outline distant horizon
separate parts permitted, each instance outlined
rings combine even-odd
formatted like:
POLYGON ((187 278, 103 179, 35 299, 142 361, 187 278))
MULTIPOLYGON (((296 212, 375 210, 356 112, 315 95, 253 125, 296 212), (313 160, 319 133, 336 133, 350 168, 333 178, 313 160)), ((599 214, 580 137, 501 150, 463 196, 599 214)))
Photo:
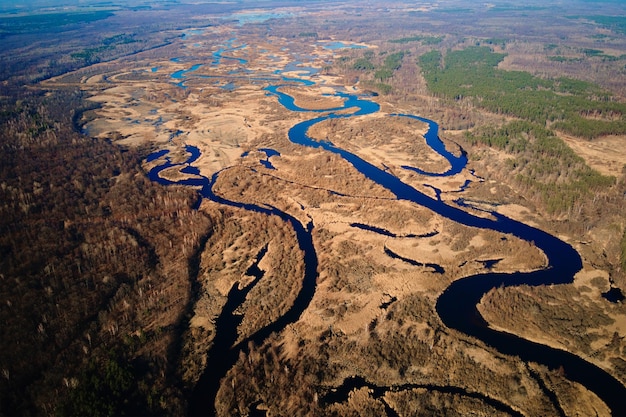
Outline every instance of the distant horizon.
MULTIPOLYGON (((12 18, 21 18, 25 16, 97 13, 107 12, 114 13, 125 10, 136 11, 160 11, 184 8, 191 10, 197 8, 205 14, 210 7, 209 13, 219 14, 223 11, 227 13, 251 9, 273 9, 297 7, 304 8, 315 7, 328 2, 335 6, 343 3, 366 9, 370 7, 395 8, 427 6, 429 12, 471 12, 521 13, 523 15, 530 11, 550 10, 555 13, 583 16, 600 15, 609 16, 613 19, 626 18, 626 2, 622 0, 531 0, 527 1, 517 0, 494 0, 487 2, 483 0, 445 0, 434 2, 425 0, 413 2, 402 0, 376 0, 364 3, 352 0, 187 0, 0 0, 0 19, 10 28, 12 18)), ((9 34, 10 30, 3 31, 9 34)))
MULTIPOLYGON (((172 5, 195 4, 216 4, 220 3, 229 4, 241 4, 250 3, 251 5, 273 1, 285 4, 302 5, 308 3, 315 3, 327 1, 336 2, 333 0, 116 0, 0 0, 0 10, 20 10, 25 11, 29 9, 37 9, 57 7, 78 7, 95 6, 132 7, 138 5, 151 5, 161 3, 168 3, 172 5)), ((521 6, 527 6, 530 4, 553 5, 567 5, 575 2, 579 2, 584 4, 593 3, 601 3, 620 4, 624 0, 575 0, 571 1, 555 0, 540 1, 538 0, 495 0, 488 3, 500 5, 521 6)), ((438 4, 439 7, 445 7, 447 3, 486 4, 483 0, 458 1, 454 0, 448 0, 438 4)), ((428 1, 420 1, 415 4, 432 4, 428 1)), ((397 2, 402 0, 387 0, 385 3, 397 2)))

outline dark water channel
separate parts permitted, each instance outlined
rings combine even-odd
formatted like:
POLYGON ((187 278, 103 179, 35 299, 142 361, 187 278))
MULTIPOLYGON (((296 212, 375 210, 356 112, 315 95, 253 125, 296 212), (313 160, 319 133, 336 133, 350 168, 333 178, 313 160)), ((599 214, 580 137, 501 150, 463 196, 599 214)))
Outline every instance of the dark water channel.
POLYGON ((497 410, 517 417, 523 417, 524 415, 506 404, 493 398, 481 393, 469 391, 460 387, 450 386, 442 386, 431 384, 405 384, 388 387, 375 385, 358 376, 346 378, 343 382, 342 385, 326 394, 321 400, 329 404, 346 401, 351 391, 362 388, 367 388, 373 397, 381 400, 384 404, 387 416, 394 417, 399 415, 385 402, 383 397, 389 392, 400 392, 408 390, 420 389, 425 389, 430 392, 434 391, 446 394, 452 394, 477 399, 491 406, 497 410))
MULTIPOLYGON (((284 107, 295 112, 307 112, 320 115, 294 125, 288 133, 289 139, 295 144, 324 150, 339 155, 369 179, 386 188, 400 200, 407 200, 427 208, 451 220, 472 228, 491 230, 531 242, 544 253, 548 260, 546 269, 530 272, 502 273, 487 272, 466 277, 453 282, 440 296, 436 304, 436 311, 446 326, 477 338, 503 353, 546 365, 553 369, 563 369, 567 378, 579 382, 598 395, 611 409, 613 415, 626 415, 626 388, 616 379, 598 367, 568 352, 531 342, 511 334, 490 329, 476 308, 484 294, 494 288, 527 285, 534 286, 572 283, 575 274, 583 267, 580 256, 570 245, 543 231, 494 212, 487 217, 477 216, 464 210, 461 201, 457 206, 449 205, 438 198, 434 199, 400 180, 385 169, 374 165, 328 141, 318 141, 308 136, 309 127, 326 120, 361 116, 380 111, 379 105, 363 96, 336 92, 344 101, 343 106, 322 110, 308 110, 296 106, 294 98, 280 91, 280 84, 266 87, 268 94, 273 94, 284 107)), ((288 324, 296 321, 311 302, 316 287, 317 259, 311 233, 313 224, 303 225, 294 217, 271 206, 262 206, 226 200, 212 191, 220 172, 209 179, 188 168, 200 155, 198 149, 187 146, 190 158, 179 167, 195 174, 194 178, 183 180, 175 183, 200 187, 202 197, 230 206, 278 217, 293 227, 305 259, 305 271, 300 292, 289 311, 275 322, 258 331, 236 346, 238 318, 231 313, 244 301, 251 284, 244 289, 232 288, 223 312, 216 322, 216 335, 208 357, 208 364, 190 399, 190 415, 211 415, 220 381, 235 363, 240 350, 245 350, 249 340, 259 344, 273 332, 281 331, 288 324)), ((466 152, 456 155, 446 150, 437 133, 438 125, 434 122, 417 116, 395 114, 388 116, 413 118, 427 123, 430 128, 425 136, 427 144, 450 163, 450 168, 443 173, 426 172, 414 167, 405 167, 426 176, 446 176, 462 172, 467 162, 466 152)), ((164 184, 172 184, 158 175, 161 170, 175 166, 162 150, 149 156, 148 160, 162 160, 163 164, 150 171, 149 178, 164 184)), ((352 226, 391 236, 391 233, 381 228, 354 223, 352 226)), ((439 265, 424 264, 404 258, 390 251, 387 255, 433 268, 435 272, 444 272, 439 265)), ((269 168, 274 168, 268 160, 279 153, 269 149, 262 149, 267 157, 263 162, 269 168)), ((298 81, 304 84, 312 84, 302 80, 282 78, 288 82, 298 81)))

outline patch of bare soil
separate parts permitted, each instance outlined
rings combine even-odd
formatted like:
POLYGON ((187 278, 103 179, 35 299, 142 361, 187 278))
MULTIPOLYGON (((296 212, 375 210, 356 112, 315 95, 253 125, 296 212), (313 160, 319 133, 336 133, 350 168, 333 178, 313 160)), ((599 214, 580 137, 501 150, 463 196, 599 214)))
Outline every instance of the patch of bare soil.
POLYGON ((559 135, 577 154, 583 158, 588 165, 603 174, 617 177, 621 176, 626 165, 626 137, 622 136, 606 136, 589 141, 572 137, 567 135, 559 135))

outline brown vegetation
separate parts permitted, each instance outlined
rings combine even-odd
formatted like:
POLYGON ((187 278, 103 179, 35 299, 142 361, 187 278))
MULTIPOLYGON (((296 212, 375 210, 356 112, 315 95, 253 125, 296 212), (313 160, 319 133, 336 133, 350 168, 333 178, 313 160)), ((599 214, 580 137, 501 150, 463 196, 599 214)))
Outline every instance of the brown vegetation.
MULTIPOLYGON (((589 165, 604 164, 602 152, 584 154, 585 141, 572 135, 567 140, 584 159, 559 159, 545 151, 540 160, 557 171, 534 170, 537 155, 486 145, 459 131, 511 127, 515 116, 491 113, 464 97, 433 97, 418 65, 418 57, 434 49, 444 52, 481 44, 508 55, 499 66, 553 79, 564 75, 593 82, 611 90, 615 102, 623 101, 623 36, 597 24, 571 25, 547 10, 483 11, 447 11, 394 4, 314 3, 280 9, 287 17, 237 26, 214 18, 217 11, 229 14, 241 4, 182 5, 171 10, 121 10, 109 18, 60 29, 56 42, 31 45, 25 33, 3 37, 0 96, 0 271, 0 415, 185 414, 189 393, 207 367, 219 317, 231 289, 252 287, 234 313, 242 321, 235 330, 238 359, 221 382, 215 405, 218 415, 383 415, 391 411, 403 415, 609 415, 606 406, 593 394, 558 371, 501 354, 479 341, 445 328, 434 310, 438 295, 455 279, 491 270, 501 272, 530 271, 545 267, 546 257, 532 244, 508 235, 462 226, 406 201, 399 201, 387 190, 364 177, 338 155, 289 143, 287 130, 308 115, 290 113, 262 90, 266 78, 298 57, 310 55, 311 65, 323 67, 314 87, 283 86, 302 108, 317 109, 338 106, 340 99, 324 95, 342 83, 351 91, 368 92, 381 106, 381 115, 331 120, 315 125, 308 133, 317 140, 327 140, 388 171, 425 194, 453 204, 463 183, 472 182, 462 195, 474 215, 488 217, 491 209, 558 235, 578 248, 586 268, 568 286, 499 288, 485 295, 478 309, 491 326, 571 352, 603 368, 626 384, 626 311, 601 297, 611 286, 626 289, 624 178, 619 155, 610 160, 613 178, 551 210, 550 198, 589 165), (196 210, 197 190, 151 183, 145 172, 163 161, 143 160, 154 149, 168 149, 173 162, 182 163, 187 157, 183 144, 196 145, 202 154, 196 164, 205 178, 220 172, 211 190, 229 201, 279 209, 311 228, 319 268, 314 297, 299 319, 256 344, 245 341, 289 311, 302 287, 304 263, 292 225, 275 216, 203 201, 196 210), (453 153, 469 152, 469 168, 455 177, 426 180, 402 165, 443 173, 449 165, 423 142, 424 123, 390 114, 420 114, 440 123, 442 139, 453 153), (234 37, 241 48, 231 52, 260 74, 240 76, 238 60, 226 60, 219 70, 208 65, 216 48, 234 37), (321 42, 338 39, 369 46, 365 49, 326 50, 321 42), (170 75, 197 63, 205 64, 180 88, 170 75), (262 147, 278 150, 268 169, 262 147), (180 28, 204 27, 203 32, 184 38, 180 28), (225 91, 216 81, 234 81, 235 90, 225 91), (256 282, 249 269, 256 263, 263 276, 256 282), (614 60, 588 52, 601 46, 614 60), (357 376, 362 384, 345 388, 357 376), (135 19, 152 22, 139 28, 135 19)), ((163 179, 191 178, 177 167, 160 173, 163 179)), ((618 113, 582 115, 617 120, 618 113)), ((622 137, 596 139, 616 147, 622 137)), ((533 132, 522 132, 520 138, 533 142, 533 132)))
POLYGON ((79 96, 73 91, 60 91, 45 97, 32 96, 22 103, 5 103, 2 127, 5 136, 1 193, 2 303, 0 311, 3 332, 0 362, 5 376, 1 383, 3 408, 19 413, 51 411, 68 388, 80 383, 80 368, 91 362, 100 363, 112 349, 123 347, 123 361, 130 363, 144 362, 143 371, 134 373, 142 395, 156 400, 150 408, 156 411, 163 406, 157 400, 164 395, 174 400, 172 386, 166 380, 174 369, 180 327, 191 293, 191 279, 188 261, 211 224, 206 215, 189 209, 197 197, 189 190, 173 188, 165 189, 150 182, 139 168, 140 154, 135 150, 125 150, 103 141, 89 139, 72 130, 71 113, 54 111, 80 106, 79 96))

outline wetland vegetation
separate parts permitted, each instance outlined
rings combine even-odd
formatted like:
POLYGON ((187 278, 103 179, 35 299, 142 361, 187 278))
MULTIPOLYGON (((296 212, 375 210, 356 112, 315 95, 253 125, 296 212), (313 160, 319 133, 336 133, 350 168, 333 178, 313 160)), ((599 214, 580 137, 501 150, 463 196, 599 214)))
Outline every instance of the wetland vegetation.
POLYGON ((535 241, 496 229, 480 228, 446 214, 446 206, 483 225, 502 215, 554 237, 577 252, 583 267, 568 284, 497 286, 482 296, 476 310, 489 328, 573 354, 626 388, 626 307, 618 295, 626 292, 626 115, 624 5, 619 1, 573 2, 566 7, 534 1, 523 7, 456 2, 444 6, 396 2, 267 1, 250 3, 137 2, 111 2, 59 8, 49 1, 32 10, 0 8, 0 150, 0 321, 0 414, 5 415, 457 415, 611 415, 604 393, 569 378, 567 370, 500 352, 484 340, 446 326, 436 310, 438 299, 454 282, 494 274, 513 277, 550 272, 551 260, 535 241), (424 206, 359 171, 359 159, 424 197, 424 206), (429 127, 417 118, 396 116, 415 115, 436 121, 448 155, 436 152, 422 139, 429 127), (318 118, 305 132, 314 146, 304 147, 289 140, 293 126, 318 118), (220 359, 210 404, 203 404, 195 390, 210 377, 220 359), (468 166, 451 176, 437 175, 465 154, 468 166), (280 94, 292 97, 298 113, 279 104, 280 94), (379 111, 354 114, 359 104, 368 101, 379 111))

